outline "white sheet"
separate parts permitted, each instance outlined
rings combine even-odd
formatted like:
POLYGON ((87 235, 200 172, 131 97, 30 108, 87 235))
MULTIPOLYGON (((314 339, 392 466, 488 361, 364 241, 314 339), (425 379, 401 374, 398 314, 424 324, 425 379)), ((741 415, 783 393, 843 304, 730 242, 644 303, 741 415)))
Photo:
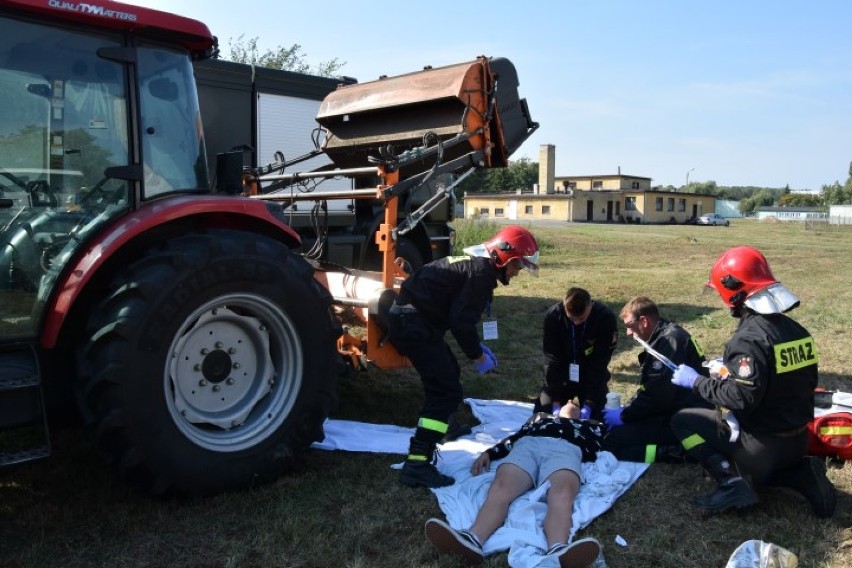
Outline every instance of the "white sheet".
MULTIPOLYGON (((440 471, 455 478, 457 482, 450 487, 432 489, 449 524, 454 528, 465 529, 471 525, 479 508, 484 501, 498 462, 492 464, 491 471, 475 477, 469 473, 470 465, 478 454, 517 430, 532 413, 532 404, 513 401, 466 399, 474 415, 482 424, 473 428, 472 434, 441 446, 437 466, 440 471)), ((542 524, 546 508, 545 496, 547 488, 547 484, 521 497, 511 506, 507 522, 483 544, 486 555, 509 550, 509 565, 520 568, 539 566, 558 566, 555 560, 542 557, 538 549, 546 547, 542 524)), ((648 469, 648 464, 620 462, 609 452, 601 452, 596 462, 583 464, 585 481, 575 501, 572 540, 577 531, 589 525, 593 519, 607 510, 648 469)), ((320 449, 376 452, 406 454, 414 429, 346 421, 328 420, 325 425, 326 440, 313 446, 320 449)))
MULTIPOLYGON (((491 471, 475 477, 469 473, 470 465, 478 454, 517 430, 531 414, 533 405, 509 401, 466 399, 467 403, 482 424, 474 428, 472 435, 440 446, 439 470, 456 478, 456 483, 449 487, 432 489, 451 527, 465 530, 473 523, 476 513, 484 501, 499 461, 492 464, 491 471)), ((542 525, 545 514, 547 483, 519 498, 511 505, 507 522, 484 543, 483 551, 488 554, 509 550, 509 564, 514 567, 559 566, 556 560, 542 557, 539 550, 547 547, 542 525)), ((605 512, 648 468, 648 464, 620 462, 609 452, 600 452, 597 462, 583 463, 585 480, 575 501, 571 539, 597 516, 605 512)))

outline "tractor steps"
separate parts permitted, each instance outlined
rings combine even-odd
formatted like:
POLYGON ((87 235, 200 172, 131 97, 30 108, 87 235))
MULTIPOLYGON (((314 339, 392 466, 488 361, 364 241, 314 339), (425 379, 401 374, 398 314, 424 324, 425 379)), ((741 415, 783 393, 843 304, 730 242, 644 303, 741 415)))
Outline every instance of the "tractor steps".
POLYGON ((33 349, 24 346, 21 348, 0 352, 0 467, 15 465, 47 457, 51 454, 50 439, 44 401, 44 396, 37 358, 33 349))

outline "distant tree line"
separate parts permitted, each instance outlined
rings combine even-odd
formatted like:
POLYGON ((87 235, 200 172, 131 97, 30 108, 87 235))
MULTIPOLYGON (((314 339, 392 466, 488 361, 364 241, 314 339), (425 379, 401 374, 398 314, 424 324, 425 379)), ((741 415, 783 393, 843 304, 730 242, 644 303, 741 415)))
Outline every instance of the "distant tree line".
POLYGON ((299 44, 294 44, 289 47, 278 46, 277 48, 261 50, 258 46, 259 38, 244 39, 244 35, 240 35, 236 40, 229 40, 229 53, 223 58, 232 61, 267 68, 283 70, 326 77, 334 77, 345 64, 337 58, 317 64, 313 66, 307 62, 307 57, 299 44))
MULTIPOLYGON (((848 177, 843 185, 838 180, 831 184, 823 185, 819 194, 792 193, 789 185, 781 188, 746 186, 718 186, 715 181, 691 182, 685 186, 676 187, 671 185, 658 187, 661 191, 687 192, 714 196, 718 199, 738 201, 740 212, 744 214, 754 213, 758 208, 766 206, 827 207, 831 205, 852 204, 852 162, 850 162, 848 177)), ((482 169, 475 172, 463 181, 456 189, 457 197, 461 198, 464 192, 490 192, 531 191, 538 180, 538 163, 525 158, 510 162, 507 168, 482 169)))

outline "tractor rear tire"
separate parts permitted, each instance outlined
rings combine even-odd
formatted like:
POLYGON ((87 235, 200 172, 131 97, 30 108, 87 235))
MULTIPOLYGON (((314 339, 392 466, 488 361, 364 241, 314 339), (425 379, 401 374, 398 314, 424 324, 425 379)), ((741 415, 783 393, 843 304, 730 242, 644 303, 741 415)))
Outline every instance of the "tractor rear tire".
POLYGON ((340 371, 335 342, 341 331, 330 310, 332 296, 314 279, 311 265, 280 242, 255 234, 231 230, 215 230, 178 236, 152 249, 120 271, 89 320, 89 338, 83 347, 77 394, 97 448, 124 480, 154 495, 205 496, 265 483, 294 468, 307 447, 323 438, 323 423, 337 400, 336 384, 340 371))

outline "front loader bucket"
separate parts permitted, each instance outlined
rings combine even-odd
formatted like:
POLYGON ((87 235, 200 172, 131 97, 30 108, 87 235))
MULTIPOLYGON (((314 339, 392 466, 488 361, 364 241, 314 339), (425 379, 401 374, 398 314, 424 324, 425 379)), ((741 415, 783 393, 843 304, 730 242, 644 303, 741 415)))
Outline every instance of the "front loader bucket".
POLYGON ((421 71, 365 83, 343 86, 326 96, 319 109, 317 120, 328 132, 323 150, 338 168, 360 167, 368 163, 367 156, 379 157, 379 149, 389 146, 396 155, 431 143, 423 141, 426 134, 432 131, 446 144, 442 160, 448 161, 478 150, 482 150, 482 167, 505 167, 509 157, 538 126, 530 120, 525 101, 518 98, 518 81, 514 66, 505 58, 491 59, 481 57, 474 61, 421 71), (463 139, 460 143, 452 144, 459 138, 463 139))

